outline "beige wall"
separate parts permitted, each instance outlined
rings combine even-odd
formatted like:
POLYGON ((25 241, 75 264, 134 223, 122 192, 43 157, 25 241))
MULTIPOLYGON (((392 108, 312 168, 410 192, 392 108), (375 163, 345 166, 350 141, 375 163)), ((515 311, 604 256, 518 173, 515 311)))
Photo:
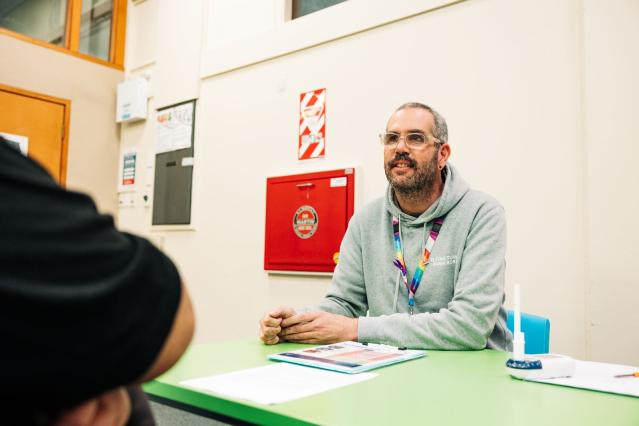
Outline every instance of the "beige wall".
POLYGON ((639 156, 639 125, 637 104, 639 97, 639 51, 636 44, 639 39, 639 2, 632 0, 618 0, 614 2, 602 2, 589 0, 585 2, 585 72, 586 101, 585 106, 586 128, 586 182, 588 189, 588 220, 589 238, 587 262, 589 274, 586 290, 588 298, 589 356, 593 359, 626 362, 639 366, 639 333, 634 329, 639 323, 639 264, 635 263, 638 254, 639 230, 636 223, 639 216, 639 168, 637 164, 639 156))
MULTIPOLYGON (((592 319, 613 325, 614 299, 591 297, 597 287, 589 284, 597 270, 603 277, 606 266, 594 270, 589 265, 597 225, 587 213, 594 203, 608 201, 589 194, 598 176, 588 152, 593 143, 586 143, 590 109, 605 90, 605 82, 588 80, 589 54, 604 55, 603 47, 590 52, 585 45, 599 34, 583 23, 595 17, 580 0, 544 1, 471 0, 457 3, 431 0, 395 2, 352 0, 295 22, 282 24, 277 10, 247 18, 264 32, 240 37, 241 22, 230 24, 236 12, 224 16, 224 0, 201 1, 202 16, 208 16, 202 26, 188 22, 189 11, 176 10, 173 0, 148 0, 137 7, 172 10, 173 25, 161 30, 203 49, 199 59, 189 55, 177 65, 153 63, 128 72, 162 73, 198 69, 201 76, 196 124, 193 215, 194 232, 150 232, 150 208, 120 209, 120 225, 152 236, 176 260, 192 292, 198 317, 197 341, 255 336, 258 318, 271 306, 285 304, 296 306, 313 303, 325 293, 329 278, 266 275, 262 268, 266 176, 354 166, 358 169, 357 208, 382 194, 385 187, 380 148, 376 139, 393 107, 409 100, 423 101, 439 109, 448 118, 453 161, 473 187, 492 193, 505 205, 509 224, 507 284, 522 283, 524 310, 552 318, 551 350, 580 357, 601 355, 612 360, 611 351, 598 352, 620 340, 603 328, 600 333, 589 330, 592 319), (328 103, 327 159, 303 163, 296 161, 298 93, 326 86, 328 103), (340 30, 331 38, 332 27, 340 30)), ((154 129, 150 122, 122 128, 123 146, 139 145, 146 164, 152 164, 154 129)), ((154 106, 155 98, 188 99, 194 87, 189 72, 185 83, 175 78, 170 88, 151 79, 154 106)), ((637 363, 637 342, 622 340, 618 360, 637 363)), ((622 52, 633 53, 633 38, 615 37, 622 52)), ((621 252, 633 252, 633 242, 610 236, 621 252)), ((154 14, 139 14, 135 25, 149 27, 154 14)), ((628 267, 619 272, 626 282, 636 281, 637 274, 628 267)), ((626 286, 622 293, 637 300, 639 291, 626 286)), ((622 193, 614 198, 622 207, 626 199, 622 193)), ((624 153, 637 152, 626 143, 624 153)), ((276 0, 269 3, 276 9, 283 3, 276 0)), ((623 132, 634 130, 621 121, 623 132)), ((632 178, 624 169, 617 173, 632 178)), ((627 321, 637 318, 628 312, 627 321)))
POLYGON ((0 82, 15 87, 69 100, 71 104, 67 172, 67 188, 89 193, 93 197, 101 211, 117 214, 117 157, 119 150, 119 127, 115 122, 115 94, 116 86, 123 78, 123 72, 0 34, 0 82))

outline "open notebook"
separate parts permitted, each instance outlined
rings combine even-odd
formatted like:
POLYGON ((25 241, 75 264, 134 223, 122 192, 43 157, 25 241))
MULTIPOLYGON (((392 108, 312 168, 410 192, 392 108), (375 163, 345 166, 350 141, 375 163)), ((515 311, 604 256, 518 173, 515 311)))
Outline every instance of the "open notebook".
POLYGON ((426 352, 422 350, 414 350, 402 349, 390 346, 374 344, 367 344, 348 341, 339 343, 308 348, 270 355, 269 359, 347 373, 357 373, 425 356, 426 352))

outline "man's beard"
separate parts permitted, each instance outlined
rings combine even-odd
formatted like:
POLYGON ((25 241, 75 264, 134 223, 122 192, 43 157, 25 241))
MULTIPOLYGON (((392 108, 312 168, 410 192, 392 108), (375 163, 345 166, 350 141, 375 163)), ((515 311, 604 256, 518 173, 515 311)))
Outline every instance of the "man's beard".
POLYGON ((422 197, 431 190, 435 181, 438 172, 437 163, 437 155, 434 155, 432 159, 428 163, 418 166, 417 162, 409 157, 408 153, 399 153, 391 160, 385 164, 385 173, 388 181, 395 192, 400 194, 407 198, 415 198, 422 197), (402 176, 398 179, 394 180, 391 171, 395 162, 400 160, 408 162, 410 167, 414 168, 414 174, 409 178, 402 176))

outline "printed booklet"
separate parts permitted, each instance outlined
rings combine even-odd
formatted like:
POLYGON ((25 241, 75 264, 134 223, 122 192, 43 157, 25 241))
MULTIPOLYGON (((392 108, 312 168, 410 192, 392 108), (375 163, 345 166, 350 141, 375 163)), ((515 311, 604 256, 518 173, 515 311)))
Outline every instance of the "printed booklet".
POLYGON ((411 350, 384 345, 368 343, 370 344, 349 341, 329 345, 325 345, 270 355, 269 360, 281 361, 319 368, 346 373, 358 373, 388 365, 426 356, 426 351, 420 350, 411 350))

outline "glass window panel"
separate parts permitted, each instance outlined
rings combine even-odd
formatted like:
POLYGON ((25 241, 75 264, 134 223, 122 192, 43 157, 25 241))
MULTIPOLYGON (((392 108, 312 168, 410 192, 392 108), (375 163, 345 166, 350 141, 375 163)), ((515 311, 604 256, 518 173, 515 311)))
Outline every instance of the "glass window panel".
POLYGON ((48 42, 55 45, 65 46, 65 29, 67 9, 67 0, 0 0, 0 26, 19 33, 48 42))
POLYGON ((83 0, 82 5, 82 12, 80 30, 80 43, 79 48, 80 52, 109 61, 110 46, 113 12, 113 0, 83 0))
POLYGON ((292 20, 300 17, 320 10, 337 4, 347 0, 293 0, 292 15, 292 20))

